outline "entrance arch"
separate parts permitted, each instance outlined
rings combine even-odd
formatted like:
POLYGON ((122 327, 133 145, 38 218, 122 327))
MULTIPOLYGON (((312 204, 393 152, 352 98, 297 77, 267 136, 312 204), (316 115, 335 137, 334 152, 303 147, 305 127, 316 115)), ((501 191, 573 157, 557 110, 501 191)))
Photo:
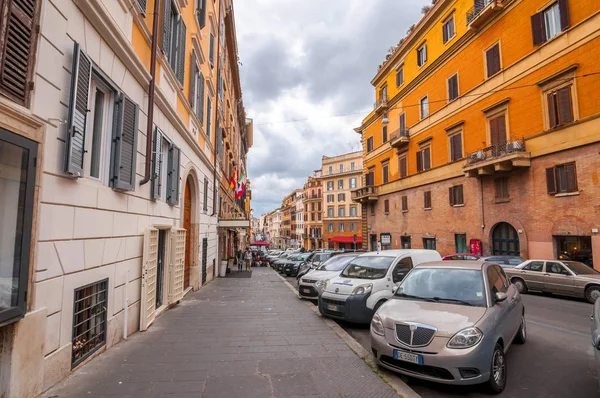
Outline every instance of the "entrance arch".
POLYGON ((492 255, 501 255, 520 256, 521 253, 520 248, 519 236, 515 228, 510 224, 506 222, 499 222, 494 228, 492 232, 492 255))

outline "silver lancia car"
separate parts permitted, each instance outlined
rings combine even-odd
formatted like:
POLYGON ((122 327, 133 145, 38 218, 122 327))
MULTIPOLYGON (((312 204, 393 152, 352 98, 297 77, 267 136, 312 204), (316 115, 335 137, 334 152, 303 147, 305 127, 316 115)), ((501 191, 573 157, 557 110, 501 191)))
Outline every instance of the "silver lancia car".
POLYGON ((499 393, 505 389, 507 369, 505 354, 513 342, 524 343, 526 339, 525 310, 520 295, 515 286, 510 284, 502 268, 496 263, 468 261, 441 261, 421 264, 409 272, 391 299, 379 308, 371 323, 371 342, 373 353, 379 365, 402 374, 440 383, 462 385, 486 383, 491 393, 499 393))

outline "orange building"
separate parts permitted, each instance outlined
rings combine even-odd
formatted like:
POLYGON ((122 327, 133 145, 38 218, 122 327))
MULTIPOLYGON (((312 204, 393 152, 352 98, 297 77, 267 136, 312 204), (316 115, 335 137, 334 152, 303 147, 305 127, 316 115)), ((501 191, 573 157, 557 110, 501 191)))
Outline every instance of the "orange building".
POLYGON ((371 83, 376 88, 376 107, 356 130, 362 135, 366 187, 353 191, 353 200, 364 204, 363 222, 367 224, 363 237, 364 246, 374 247, 379 239, 387 247, 435 248, 443 254, 473 250, 487 254, 517 255, 528 258, 553 258, 565 256, 592 264, 592 252, 600 253, 600 214, 598 210, 600 159, 600 103, 597 98, 600 85, 600 6, 595 0, 527 0, 439 0, 381 65, 371 83))

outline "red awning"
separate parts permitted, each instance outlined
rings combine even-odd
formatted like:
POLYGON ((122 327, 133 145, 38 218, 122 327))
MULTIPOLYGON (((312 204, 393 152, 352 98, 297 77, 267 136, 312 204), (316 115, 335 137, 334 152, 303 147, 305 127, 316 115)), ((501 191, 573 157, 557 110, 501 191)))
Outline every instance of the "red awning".
POLYGON ((269 243, 268 243, 264 241, 257 241, 253 243, 251 243, 251 245, 258 246, 269 246, 269 243))
MULTIPOLYGON (((347 243, 354 243, 354 239, 353 236, 335 236, 329 239, 330 242, 347 243)), ((356 244, 361 243, 362 243, 362 238, 361 236, 357 236, 356 244)))

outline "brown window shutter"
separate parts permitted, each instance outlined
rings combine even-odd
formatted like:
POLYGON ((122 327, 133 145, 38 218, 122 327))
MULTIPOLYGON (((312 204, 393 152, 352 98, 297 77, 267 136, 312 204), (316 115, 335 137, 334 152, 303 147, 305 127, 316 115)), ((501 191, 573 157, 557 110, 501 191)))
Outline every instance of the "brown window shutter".
POLYGON ((450 206, 454 206, 454 187, 450 187, 449 190, 449 202, 450 206))
POLYGON ((417 171, 423 171, 423 155, 424 151, 418 151, 417 153, 417 157, 416 161, 417 165, 417 171))
POLYGON ((448 40, 448 36, 446 26, 446 24, 444 24, 442 28, 443 34, 443 43, 446 43, 448 40))
POLYGON ((543 12, 541 12, 531 16, 531 20, 533 41, 533 46, 538 46, 546 42, 545 23, 543 12))
POLYGON ((400 167, 399 165, 400 173, 400 177, 403 178, 407 176, 407 157, 405 156, 400 159, 400 167))
POLYGON ((555 167, 551 167, 546 169, 547 191, 548 194, 552 195, 557 193, 556 184, 555 167))
POLYGON ((576 170, 576 166, 574 162, 565 165, 565 170, 567 186, 567 192, 575 192, 578 190, 577 181, 576 170))
POLYGON ((384 203, 384 211, 385 213, 389 213, 389 200, 385 200, 384 203))
POLYGON ((486 52, 487 77, 489 78, 494 74, 493 71, 493 56, 492 51, 491 49, 486 52))
POLYGON ((190 106, 194 111, 195 101, 195 97, 196 95, 195 90, 197 81, 198 67, 197 67, 195 51, 192 51, 191 62, 190 85, 189 98, 189 102, 190 106))
POLYGON ((463 189, 463 185, 460 185, 455 188, 456 189, 458 189, 458 196, 457 200, 458 204, 464 204, 463 189))
POLYGON ((430 148, 427 148, 423 150, 423 166, 424 170, 427 170, 431 168, 431 161, 430 152, 431 154, 430 148))
POLYGON ((570 86, 559 89, 557 93, 558 113, 558 118, 559 124, 564 124, 569 123, 573 121, 573 117, 571 95, 570 86))
POLYGON ((500 45, 496 44, 486 52, 487 69, 488 75, 487 73, 488 78, 496 74, 500 69, 500 63, 499 46, 500 45))
POLYGON ((405 131, 406 130, 405 125, 405 115, 403 112, 399 117, 399 123, 400 131, 401 133, 405 131))
POLYGON ((407 212, 408 208, 407 196, 403 196, 402 199, 402 210, 407 212))
POLYGON ((558 125, 557 118, 557 112, 555 100, 555 94, 554 92, 547 95, 548 112, 549 118, 549 127, 552 128, 556 127, 558 125))
POLYGON ((559 10, 560 14, 561 30, 563 31, 567 29, 570 25, 570 18, 569 13, 568 0, 558 0, 559 10))

